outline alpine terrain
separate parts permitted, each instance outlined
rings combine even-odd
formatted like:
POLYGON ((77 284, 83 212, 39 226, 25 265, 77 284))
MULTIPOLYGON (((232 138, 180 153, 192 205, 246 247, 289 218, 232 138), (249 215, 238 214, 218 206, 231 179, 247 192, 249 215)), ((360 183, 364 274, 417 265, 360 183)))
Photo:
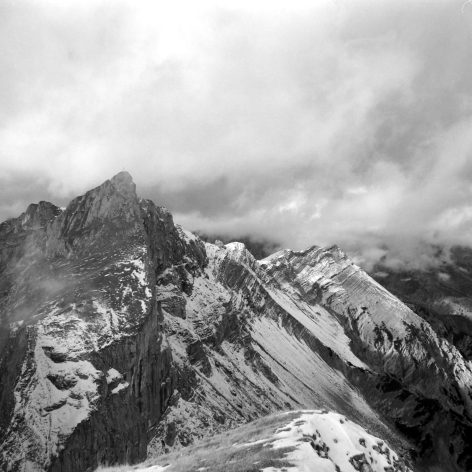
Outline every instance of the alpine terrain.
MULTIPOLYGON (((283 451, 268 467, 255 463, 250 470, 389 471, 445 472, 472 470, 472 336, 468 314, 459 317, 441 307, 466 304, 467 293, 435 279, 446 292, 438 302, 434 282, 418 282, 405 298, 404 276, 376 269, 375 280, 350 261, 339 247, 312 247, 300 252, 284 250, 257 261, 241 242, 208 244, 173 222, 170 212, 138 196, 130 174, 123 172, 70 202, 65 210, 46 202, 30 205, 22 215, 0 224, 0 466, 6 471, 86 472, 103 465, 151 462, 181 449, 233 429, 266 418, 286 418, 242 443, 283 451)), ((469 267, 458 252, 458 263, 443 272, 468 287, 469 267)), ((204 470, 200 462, 184 470, 204 470)))

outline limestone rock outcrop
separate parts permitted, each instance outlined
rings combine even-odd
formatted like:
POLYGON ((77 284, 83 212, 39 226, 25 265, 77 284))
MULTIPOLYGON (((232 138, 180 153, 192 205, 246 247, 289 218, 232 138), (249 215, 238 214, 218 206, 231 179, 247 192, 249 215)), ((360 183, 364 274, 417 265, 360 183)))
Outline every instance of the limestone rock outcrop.
POLYGON ((131 176, 124 172, 74 200, 63 210, 44 202, 29 207, 25 214, 0 226, 0 465, 7 471, 89 472, 102 463, 137 463, 145 458, 188 445, 198 439, 276 411, 325 408, 339 412, 391 444, 417 471, 464 471, 472 469, 472 454, 466 437, 471 434, 472 369, 459 347, 351 262, 339 248, 310 248, 304 252, 282 251, 257 262, 241 243, 210 245, 174 223, 169 211, 137 196, 131 176))
POLYGON ((204 261, 203 244, 196 242, 188 247, 176 228, 168 211, 136 196, 135 186, 128 173, 120 173, 111 180, 72 201, 64 211, 45 203, 30 207, 20 218, 6 222, 0 227, 1 257, 2 263, 0 276, 1 310, 0 360, 1 462, 4 470, 88 470, 103 462, 134 462, 146 455, 149 425, 158 422, 168 404, 175 380, 172 368, 172 356, 162 328, 163 314, 155 295, 156 279, 159 273, 171 266, 182 267, 181 274, 196 270, 204 261))

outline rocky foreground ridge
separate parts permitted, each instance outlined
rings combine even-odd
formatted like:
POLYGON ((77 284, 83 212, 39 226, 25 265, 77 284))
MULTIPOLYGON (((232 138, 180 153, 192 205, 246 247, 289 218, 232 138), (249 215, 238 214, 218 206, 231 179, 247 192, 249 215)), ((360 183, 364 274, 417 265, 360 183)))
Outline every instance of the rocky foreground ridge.
POLYGON ((252 471, 273 472, 281 471, 300 472, 356 472, 360 471, 377 472, 411 472, 402 459, 382 440, 371 435, 364 429, 342 415, 324 410, 293 411, 272 414, 244 425, 198 442, 194 445, 155 458, 151 458, 140 464, 120 466, 100 467, 99 472, 232 472, 252 471))
POLYGON ((467 438, 472 436, 472 373, 470 361, 462 349, 352 263, 340 249, 312 247, 303 252, 283 251, 257 262, 241 243, 210 245, 175 224, 168 210, 138 197, 130 175, 124 172, 71 202, 64 211, 47 202, 31 205, 23 215, 0 225, 0 464, 4 471, 88 471, 103 463, 134 463, 190 444, 195 440, 279 410, 327 408, 338 412, 390 443, 417 471, 472 471, 472 449, 467 438))

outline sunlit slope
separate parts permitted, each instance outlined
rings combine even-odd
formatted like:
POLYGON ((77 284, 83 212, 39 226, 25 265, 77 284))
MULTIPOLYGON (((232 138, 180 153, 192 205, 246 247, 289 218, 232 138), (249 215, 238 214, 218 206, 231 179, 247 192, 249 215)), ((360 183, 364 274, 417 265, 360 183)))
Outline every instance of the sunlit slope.
POLYGON ((357 386, 373 406, 394 424, 397 429, 416 443, 420 463, 435 464, 446 470, 454 470, 459 465, 467 470, 472 467, 468 438, 471 432, 471 371, 470 364, 452 343, 437 334, 431 326, 350 261, 340 249, 335 246, 327 249, 314 247, 302 252, 281 251, 261 263, 280 284, 284 291, 295 289, 301 298, 326 307, 340 322, 351 341, 350 346, 353 352, 369 366, 379 377, 374 383, 363 381, 357 386))

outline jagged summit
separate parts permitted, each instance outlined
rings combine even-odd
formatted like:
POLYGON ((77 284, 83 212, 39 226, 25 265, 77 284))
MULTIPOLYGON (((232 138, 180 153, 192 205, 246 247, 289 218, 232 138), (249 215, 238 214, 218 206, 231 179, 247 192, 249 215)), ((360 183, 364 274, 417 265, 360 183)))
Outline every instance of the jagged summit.
POLYGON ((335 410, 391 444, 403 457, 412 459, 415 472, 472 470, 472 453, 467 440, 472 430, 472 372, 470 364, 453 344, 350 261, 340 249, 313 246, 304 251, 282 251, 258 262, 241 243, 210 245, 174 223, 169 211, 137 196, 135 185, 127 171, 120 174, 71 201, 64 211, 46 202, 30 206, 23 215, 0 226, 0 468, 7 471, 84 472, 104 463, 134 463, 190 444, 197 439, 212 435, 276 411, 309 408, 335 410))
POLYGON ((39 469, 58 470, 85 470, 89 464, 104 460, 136 461, 146 452, 148 424, 159 420, 172 392, 165 382, 171 367, 169 350, 164 341, 160 321, 162 315, 155 300, 156 272, 174 266, 181 267, 186 263, 182 276, 198 267, 198 244, 182 239, 168 212, 147 201, 139 202, 129 173, 122 173, 72 201, 65 210, 32 232, 22 230, 12 239, 6 235, 5 244, 1 246, 0 289, 1 298, 0 327, 0 376, 2 380, 0 395, 1 466, 7 470, 39 469), (120 453, 113 445, 124 420, 127 426, 120 434, 123 447, 120 453), (91 440, 87 453, 76 452, 91 440))
POLYGON ((63 211, 60 208, 46 201, 41 201, 37 204, 30 204, 25 212, 17 218, 12 218, 0 224, 0 232, 12 231, 17 232, 21 230, 33 229, 35 228, 42 227, 49 221, 53 219, 63 211))
POLYGON ((117 174, 111 179, 111 183, 117 188, 119 192, 132 198, 136 196, 136 186, 131 175, 126 171, 122 171, 117 174))
POLYGON ((121 182, 129 184, 134 183, 131 174, 127 171, 123 170, 118 173, 110 179, 112 183, 116 184, 121 182))
MULTIPOLYGON (((77 211, 77 205, 80 204, 79 211, 87 211, 87 205, 94 201, 95 207, 95 213, 100 206, 102 216, 111 206, 106 204, 111 198, 114 192, 120 195, 123 200, 129 200, 135 203, 137 198, 136 191, 136 186, 130 174, 126 171, 122 171, 92 190, 88 192, 83 196, 78 197, 72 201, 65 210, 73 213, 77 211)), ((27 230, 43 227, 63 212, 63 210, 50 202, 41 201, 36 204, 30 204, 24 213, 17 218, 11 218, 0 224, 0 232, 27 230)))

